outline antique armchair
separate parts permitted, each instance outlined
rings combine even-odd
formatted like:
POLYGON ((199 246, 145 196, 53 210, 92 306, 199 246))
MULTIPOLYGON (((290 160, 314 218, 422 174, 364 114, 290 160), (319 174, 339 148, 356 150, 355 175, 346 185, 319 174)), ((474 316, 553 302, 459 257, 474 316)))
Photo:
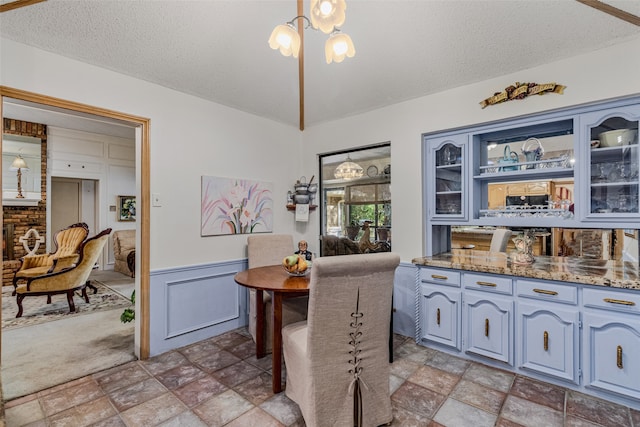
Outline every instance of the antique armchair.
POLYGON ((114 267, 114 271, 125 274, 131 277, 135 277, 135 257, 136 249, 135 245, 136 235, 136 230, 118 230, 113 232, 114 267))
MULTIPOLYGON (((249 268, 281 264, 284 257, 294 253, 293 236, 282 234, 248 235, 247 242, 248 264, 249 268)), ((306 319, 308 296, 289 298, 283 301, 282 314, 282 326, 306 319)), ((267 353, 271 351, 272 335, 271 295, 265 291, 263 298, 265 321, 265 329, 264 334, 267 353)), ((249 320, 249 331, 255 341, 256 333, 255 291, 250 289, 249 320)))
POLYGON ((400 260, 398 255, 388 252, 330 257, 321 257, 315 260, 310 274, 308 320, 285 326, 282 331, 284 357, 287 375, 286 384, 286 395, 298 404, 308 427, 323 426, 376 426, 391 422, 393 418, 390 395, 389 376, 389 352, 390 322, 394 275, 400 260))
POLYGON ((47 303, 50 303, 50 296, 56 294, 66 294, 71 313, 75 311, 75 307, 73 299, 75 290, 82 290, 82 296, 88 304, 89 298, 86 292, 86 288, 89 276, 112 230, 108 228, 97 235, 87 240, 81 245, 79 258, 73 266, 60 270, 33 277, 26 278, 26 283, 21 283, 16 286, 16 295, 18 310, 16 317, 21 317, 23 313, 22 300, 28 296, 38 296, 47 295, 47 303))
POLYGON ((77 223, 58 231, 54 236, 55 251, 47 254, 30 255, 20 258, 21 263, 20 267, 13 277, 14 294, 19 282, 27 279, 60 270, 68 267, 74 264, 77 260, 79 247, 86 238, 89 232, 88 224, 84 223, 77 223))

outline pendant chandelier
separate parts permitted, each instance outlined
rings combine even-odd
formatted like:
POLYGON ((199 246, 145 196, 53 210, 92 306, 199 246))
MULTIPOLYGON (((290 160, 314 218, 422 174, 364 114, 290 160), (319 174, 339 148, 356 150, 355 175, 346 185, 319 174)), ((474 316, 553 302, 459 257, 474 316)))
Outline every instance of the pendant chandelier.
POLYGON ((275 50, 279 50, 282 55, 298 58, 301 45, 301 39, 298 31, 295 26, 296 20, 298 25, 304 25, 303 29, 311 28, 330 35, 325 44, 325 57, 327 64, 334 62, 342 62, 345 57, 354 57, 355 49, 350 36, 341 32, 340 27, 345 23, 346 0, 311 0, 310 9, 310 19, 303 15, 297 16, 284 24, 278 25, 273 31, 269 39, 269 46, 275 50))
POLYGON ((349 180, 359 178, 363 176, 364 172, 363 168, 359 165, 351 160, 348 155, 346 161, 340 164, 336 169, 334 173, 334 177, 338 179, 342 179, 349 180))

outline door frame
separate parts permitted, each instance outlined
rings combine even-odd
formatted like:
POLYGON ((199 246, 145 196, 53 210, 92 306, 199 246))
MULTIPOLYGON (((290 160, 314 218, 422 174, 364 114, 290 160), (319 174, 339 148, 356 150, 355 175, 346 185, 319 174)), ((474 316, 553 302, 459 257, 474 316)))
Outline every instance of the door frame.
MULTIPOLYGON (((137 349, 137 356, 142 360, 149 358, 150 348, 150 304, 149 300, 150 278, 150 262, 149 258, 150 238, 150 119, 142 117, 48 96, 0 85, 0 117, 2 117, 2 107, 5 97, 22 100, 65 109, 81 113, 87 113, 103 117, 125 121, 138 128, 136 133, 140 142, 140 156, 136 160, 136 166, 140 171, 140 193, 138 197, 137 222, 137 233, 140 233, 140 245, 139 254, 140 258, 139 273, 136 278, 140 284, 136 300, 136 320, 135 349, 137 349)), ((3 147, 0 138, 0 149, 3 147)), ((0 200, 0 209, 3 204, 0 200)))

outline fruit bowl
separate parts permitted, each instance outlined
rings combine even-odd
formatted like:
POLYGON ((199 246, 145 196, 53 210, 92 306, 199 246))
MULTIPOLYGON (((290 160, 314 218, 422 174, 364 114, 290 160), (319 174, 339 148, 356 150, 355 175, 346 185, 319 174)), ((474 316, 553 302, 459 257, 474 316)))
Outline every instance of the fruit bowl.
POLYGON ((307 275, 310 271, 311 270, 311 266, 308 266, 305 270, 301 272, 296 270, 297 271, 289 271, 286 266, 283 265, 284 270, 286 271, 288 275, 296 277, 299 277, 307 275))

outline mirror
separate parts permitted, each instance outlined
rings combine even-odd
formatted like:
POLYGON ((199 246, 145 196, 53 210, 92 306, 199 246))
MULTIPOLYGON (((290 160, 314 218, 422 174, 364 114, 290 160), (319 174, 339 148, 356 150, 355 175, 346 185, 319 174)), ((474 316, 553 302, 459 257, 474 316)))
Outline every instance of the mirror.
POLYGON ((8 134, 3 134, 2 153, 2 167, 3 205, 36 205, 41 199, 41 181, 42 177, 41 164, 41 142, 39 138, 8 134), (18 197, 20 188, 23 197, 18 197), (16 161, 21 158, 23 162, 16 161))
POLYGON ((339 255, 351 253, 382 252, 391 251, 391 152, 389 142, 379 145, 335 153, 320 155, 321 233, 323 242, 321 250, 322 255, 339 255))

